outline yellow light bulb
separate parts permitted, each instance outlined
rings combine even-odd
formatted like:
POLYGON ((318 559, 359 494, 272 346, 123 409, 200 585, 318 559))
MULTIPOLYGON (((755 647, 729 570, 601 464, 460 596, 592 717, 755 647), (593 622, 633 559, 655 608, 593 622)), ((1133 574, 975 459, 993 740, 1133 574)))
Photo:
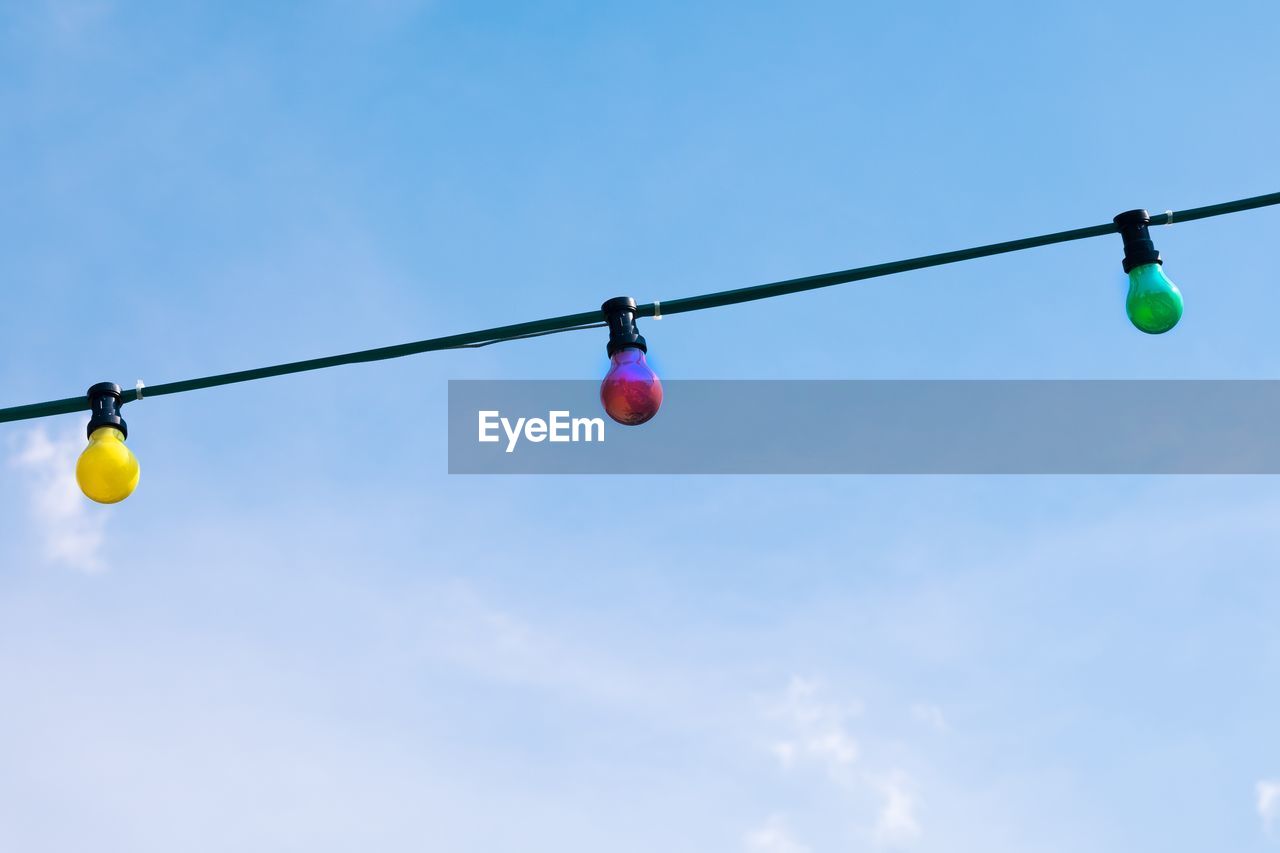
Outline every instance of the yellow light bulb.
POLYGON ((79 457, 76 467, 76 479, 85 496, 99 503, 110 504, 120 502, 131 495, 139 482, 140 470, 138 460, 124 442, 125 437, 121 430, 111 427, 102 427, 95 430, 90 437, 88 446, 79 457))

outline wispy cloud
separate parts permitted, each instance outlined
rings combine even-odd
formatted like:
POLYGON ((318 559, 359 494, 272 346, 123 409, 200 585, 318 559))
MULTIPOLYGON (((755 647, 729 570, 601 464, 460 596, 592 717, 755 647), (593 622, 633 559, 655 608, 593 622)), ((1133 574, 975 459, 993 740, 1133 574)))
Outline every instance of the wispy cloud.
MULTIPOLYGON (((912 779, 906 772, 891 765, 876 767, 876 761, 863 760, 863 747, 852 728, 865 709, 860 701, 831 699, 818 681, 793 676, 781 698, 770 707, 768 716, 785 726, 788 735, 773 742, 771 751, 782 767, 788 770, 808 767, 822 770, 828 782, 841 792, 849 810, 841 819, 847 820, 849 814, 864 815, 862 833, 878 847, 897 848, 915 841, 922 833, 917 814, 917 800, 912 779)), ((780 842, 790 839, 780 821, 774 819, 751 837, 763 844, 776 838, 780 842)), ((933 706, 919 705, 912 709, 913 716, 935 727, 946 726, 940 710, 933 706)), ((760 850, 790 850, 794 848, 759 846, 760 850)))
POLYGON ((100 24, 112 14, 113 4, 104 0, 45 0, 43 8, 49 20, 59 33, 71 37, 79 37, 88 30, 100 24))
POLYGON ((450 662, 473 673, 498 682, 568 691, 603 701, 627 703, 641 701, 626 664, 596 652, 583 650, 581 646, 527 620, 518 612, 488 600, 466 583, 458 580, 431 590, 425 614, 414 606, 407 611, 420 620, 415 633, 420 637, 423 653, 450 662))
POLYGON ((911 706, 911 715, 917 721, 928 726, 938 732, 947 732, 949 727, 944 714, 938 706, 927 703, 917 703, 911 706))
POLYGON ((1257 810, 1265 831, 1270 834, 1275 830, 1275 826, 1280 815, 1280 781, 1274 780, 1259 780, 1256 785, 1257 798, 1256 803, 1257 810))
POLYGON ((914 840, 922 833, 915 815, 915 801, 910 792, 910 782, 902 771, 894 771, 886 777, 876 781, 876 785, 883 799, 877 818, 874 834, 875 841, 882 846, 898 846, 914 840))
POLYGON ((37 427, 20 438, 9 458, 9 464, 24 474, 29 515, 41 543, 44 556, 49 561, 88 572, 101 571, 106 567, 102 557, 102 547, 105 536, 106 513, 88 504, 80 492, 74 477, 75 462, 84 444, 78 433, 70 432, 51 437, 43 427, 37 427))
POLYGON ((108 0, 41 0, 13 7, 17 13, 11 23, 24 40, 46 50, 61 52, 78 48, 94 37, 114 12, 114 4, 108 0))
POLYGON ((796 840, 790 833, 783 818, 777 814, 769 818, 764 825, 744 835, 744 847, 750 853, 809 853, 810 848, 796 840))
POLYGON ((853 764, 859 756, 859 747, 848 726, 848 721, 862 712, 861 703, 855 701, 839 703, 821 699, 819 686, 816 682, 798 677, 793 677, 782 700, 773 710, 773 715, 788 727, 788 736, 773 745, 773 753, 786 768, 808 761, 819 763, 834 777, 839 776, 843 769, 853 764))

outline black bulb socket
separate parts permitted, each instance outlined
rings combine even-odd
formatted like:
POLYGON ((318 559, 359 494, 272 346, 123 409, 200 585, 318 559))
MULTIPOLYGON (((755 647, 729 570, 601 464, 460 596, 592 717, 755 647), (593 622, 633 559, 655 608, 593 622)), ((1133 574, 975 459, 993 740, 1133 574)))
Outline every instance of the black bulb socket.
POLYGON ((90 404, 91 417, 87 427, 87 434, 90 438, 97 429, 108 427, 120 430, 123 436, 127 439, 127 425, 119 413, 121 405, 122 393, 121 387, 113 383, 105 382, 91 386, 87 393, 90 404))
POLYGON ((639 334, 636 324, 637 306, 635 300, 629 297, 615 297, 603 303, 601 310, 608 325, 610 334, 607 349, 610 358, 621 349, 633 348, 648 353, 645 338, 639 334))
POLYGON ((1153 263, 1162 264, 1162 260, 1152 241, 1149 233, 1150 217, 1146 209, 1138 209, 1124 212, 1114 217, 1113 221, 1123 239, 1125 254, 1123 261, 1123 268, 1126 273, 1139 266, 1153 263))

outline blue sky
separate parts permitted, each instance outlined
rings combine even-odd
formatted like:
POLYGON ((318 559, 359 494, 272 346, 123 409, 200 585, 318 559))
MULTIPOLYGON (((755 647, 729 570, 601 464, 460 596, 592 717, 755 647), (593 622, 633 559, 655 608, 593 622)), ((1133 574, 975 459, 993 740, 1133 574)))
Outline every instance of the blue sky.
MULTIPOLYGON (((143 401, 126 409, 143 484, 127 503, 106 509, 79 500, 69 477, 84 434, 79 415, 0 429, 0 848, 28 851, 494 851, 992 851, 1273 850, 1280 844, 1280 579, 1275 572, 1280 494, 1273 478, 681 477, 452 478, 446 475, 445 392, 448 378, 594 378, 606 368, 603 337, 587 332, 143 401)), ((101 380, 158 382, 577 311, 621 293, 652 301, 1105 221, 1120 210, 1182 208, 1277 190, 1275 4, 946 3, 419 3, 205 4, 56 0, 9 5, 0 15, 1 405, 70 396, 101 380)), ((1280 303, 1270 256, 1280 215, 1271 209, 1154 231, 1187 312, 1175 332, 1152 339, 1127 326, 1119 238, 1088 241, 641 325, 661 375, 673 378, 1276 378, 1274 322, 1280 303)))

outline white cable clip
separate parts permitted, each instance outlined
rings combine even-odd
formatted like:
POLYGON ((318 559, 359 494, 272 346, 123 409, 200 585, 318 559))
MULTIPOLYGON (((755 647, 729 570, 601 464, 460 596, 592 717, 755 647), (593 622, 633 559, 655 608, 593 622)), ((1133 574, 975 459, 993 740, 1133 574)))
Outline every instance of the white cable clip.
POLYGON ((138 379, 135 384, 136 396, 136 401, 141 401, 144 397, 143 392, 145 385, 142 379, 138 379))
POLYGON ((653 319, 658 320, 662 319, 661 309, 661 305, 660 301, 655 300, 653 304, 654 304, 654 312, 653 319))
POLYGON ((1166 221, 1162 224, 1166 225, 1172 225, 1174 222, 1174 210, 1166 210, 1165 213, 1166 221))

